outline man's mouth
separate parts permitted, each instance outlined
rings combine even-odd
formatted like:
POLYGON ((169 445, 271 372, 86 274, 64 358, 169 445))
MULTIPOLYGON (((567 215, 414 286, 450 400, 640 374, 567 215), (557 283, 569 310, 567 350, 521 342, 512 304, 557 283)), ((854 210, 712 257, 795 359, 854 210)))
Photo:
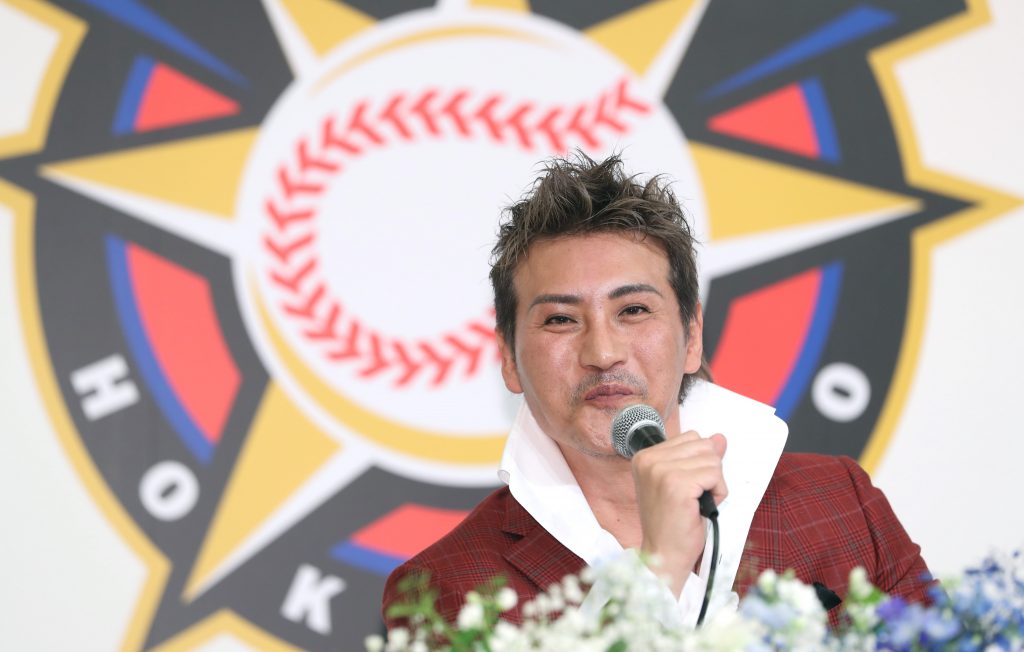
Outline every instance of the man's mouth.
POLYGON ((617 384, 604 384, 593 388, 584 395, 584 400, 589 401, 598 401, 612 399, 622 396, 631 396, 635 394, 634 390, 628 386, 617 384))

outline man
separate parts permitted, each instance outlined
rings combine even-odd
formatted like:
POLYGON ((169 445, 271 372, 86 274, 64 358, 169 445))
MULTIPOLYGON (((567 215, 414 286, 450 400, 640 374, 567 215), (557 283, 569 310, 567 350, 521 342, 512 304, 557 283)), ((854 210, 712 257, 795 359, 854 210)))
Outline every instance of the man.
POLYGON ((722 608, 745 592, 763 568, 794 569, 803 581, 820 583, 843 598, 850 569, 861 564, 879 587, 913 601, 925 599, 927 567, 882 496, 852 459, 782 453, 787 430, 772 409, 710 384, 703 359, 702 327, 693 239, 677 201, 659 178, 643 183, 625 175, 617 156, 598 163, 582 155, 576 161, 554 160, 525 199, 509 207, 493 252, 492 280, 504 382, 510 391, 524 395, 524 405, 508 439, 499 475, 508 485, 491 494, 453 532, 394 571, 385 588, 384 608, 396 600, 397 580, 411 573, 427 572, 439 593, 438 610, 453 620, 467 592, 502 574, 524 602, 570 573, 639 548, 653 572, 666 579, 680 621, 695 624, 706 586, 710 553, 707 523, 698 511, 698 498, 708 490, 721 510, 722 546, 710 611, 722 608), (662 416, 669 439, 625 459, 614 452, 610 440, 610 422, 623 407, 639 403, 650 405, 662 416))

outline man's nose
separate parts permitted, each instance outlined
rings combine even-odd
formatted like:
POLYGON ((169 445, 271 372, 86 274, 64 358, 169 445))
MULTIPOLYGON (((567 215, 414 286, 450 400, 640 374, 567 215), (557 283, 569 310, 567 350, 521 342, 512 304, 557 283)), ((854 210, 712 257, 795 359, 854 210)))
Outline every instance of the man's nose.
POLYGON ((581 365, 602 370, 607 370, 620 363, 625 361, 627 348, 624 333, 622 333, 612 325, 603 320, 595 320, 588 324, 583 334, 583 340, 580 352, 580 361, 581 365))

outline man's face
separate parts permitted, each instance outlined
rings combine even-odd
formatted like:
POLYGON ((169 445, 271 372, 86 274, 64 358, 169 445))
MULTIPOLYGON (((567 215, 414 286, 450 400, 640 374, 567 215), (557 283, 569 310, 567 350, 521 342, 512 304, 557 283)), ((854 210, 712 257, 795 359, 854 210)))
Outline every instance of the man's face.
POLYGON ((590 455, 615 455, 610 442, 610 422, 624 406, 644 402, 660 412, 669 430, 678 432, 678 394, 684 374, 698 371, 702 353, 700 316, 684 329, 677 300, 669 282, 670 269, 667 257, 658 243, 639 240, 630 233, 602 233, 545 240, 534 244, 514 275, 514 287, 517 298, 515 351, 501 341, 503 379, 510 391, 522 394, 542 429, 562 446, 590 455))

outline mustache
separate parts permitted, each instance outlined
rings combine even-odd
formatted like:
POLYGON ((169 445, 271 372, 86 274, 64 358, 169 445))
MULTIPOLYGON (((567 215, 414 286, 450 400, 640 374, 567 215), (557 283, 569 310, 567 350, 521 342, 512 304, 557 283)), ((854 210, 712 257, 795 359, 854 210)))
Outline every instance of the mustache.
POLYGON ((573 390, 570 397, 572 404, 577 404, 583 401, 586 394, 596 387, 607 384, 615 384, 627 386, 638 395, 642 401, 646 401, 648 396, 648 389, 646 383, 640 378, 628 372, 622 371, 614 371, 610 372, 593 374, 583 378, 573 390))

